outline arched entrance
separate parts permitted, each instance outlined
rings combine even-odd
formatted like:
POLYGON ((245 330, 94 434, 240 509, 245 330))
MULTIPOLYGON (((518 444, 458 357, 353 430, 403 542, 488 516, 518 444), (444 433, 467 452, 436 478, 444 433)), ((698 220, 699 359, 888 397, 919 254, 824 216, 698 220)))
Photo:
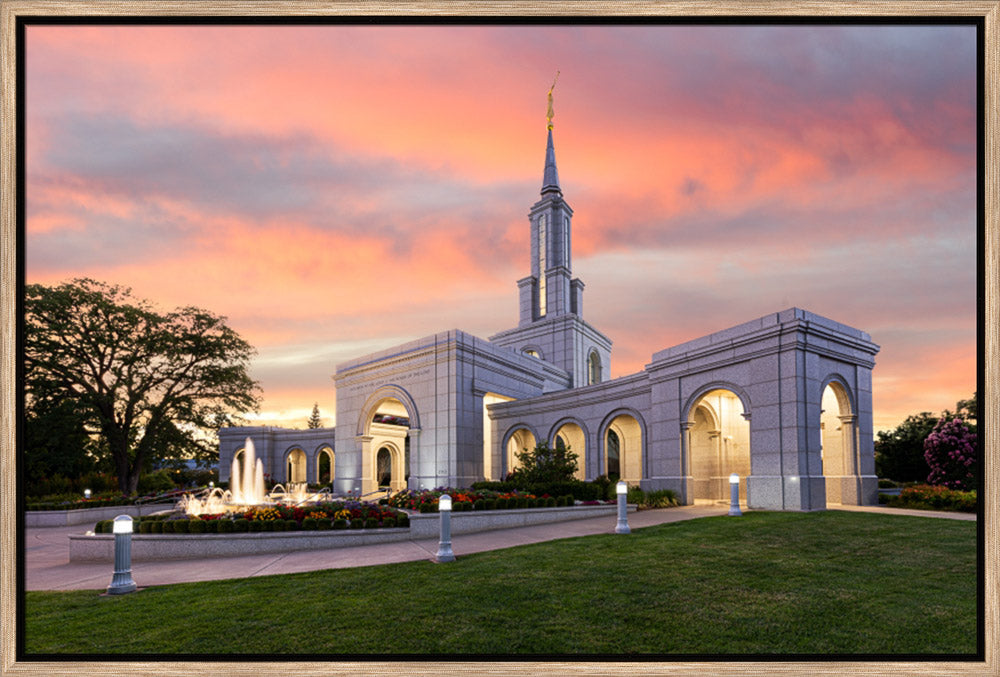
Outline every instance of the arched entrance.
POLYGON ((858 470, 855 464, 855 418, 848 393, 844 385, 833 379, 824 388, 821 401, 820 424, 821 454, 822 465, 826 488, 826 499, 828 504, 857 504, 860 493, 858 470))
POLYGON ((370 396, 362 409, 357 428, 357 438, 361 445, 360 489, 363 494, 373 492, 379 489, 379 451, 386 448, 390 455, 390 471, 389 488, 393 491, 406 490, 411 472, 411 443, 415 448, 420 429, 417 411, 412 398, 406 390, 396 385, 381 386, 370 396))
POLYGON ((506 475, 522 466, 516 454, 534 449, 537 444, 534 434, 528 428, 521 428, 514 431, 508 439, 505 452, 506 475))
POLYGON ((373 414, 369 427, 371 438, 371 447, 372 489, 387 488, 394 492, 406 489, 410 466, 409 439, 410 422, 409 415, 401 400, 393 398, 387 398, 378 403, 373 414))
POLYGON ((632 485, 638 485, 642 477, 643 470, 642 463, 643 450, 642 427, 637 419, 629 414, 618 414, 607 424, 604 439, 604 460, 605 474, 610 477, 616 476, 632 485))
POLYGON ((316 484, 332 484, 335 474, 335 455, 332 449, 328 446, 324 446, 319 449, 316 456, 316 484))
POLYGON ((740 499, 745 502, 746 480, 750 472, 750 439, 749 422, 742 402, 735 392, 724 388, 716 388, 701 395, 691 407, 688 413, 688 426, 689 474, 691 478, 692 497, 696 500, 711 501, 728 501, 730 497, 729 476, 734 473, 740 476, 740 499))
POLYGON ((286 468, 285 483, 305 483, 307 480, 307 464, 305 452, 301 449, 296 447, 291 449, 286 455, 285 470, 286 468))
POLYGON ((576 479, 586 480, 586 434, 580 425, 575 422, 567 422, 558 426, 552 436, 551 447, 555 448, 564 447, 577 455, 577 470, 575 474, 576 479))

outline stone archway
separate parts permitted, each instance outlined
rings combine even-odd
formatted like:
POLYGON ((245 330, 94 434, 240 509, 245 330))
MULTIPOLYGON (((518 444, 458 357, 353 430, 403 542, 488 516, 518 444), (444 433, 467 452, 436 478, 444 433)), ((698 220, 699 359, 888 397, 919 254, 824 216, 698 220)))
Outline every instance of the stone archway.
POLYGON ((303 483, 307 482, 307 460, 305 452, 300 448, 294 447, 285 454, 285 484, 292 484, 303 483))
POLYGON ((316 473, 315 475, 317 484, 331 484, 336 476, 335 459, 335 453, 331 447, 324 445, 317 451, 315 460, 316 466, 316 473))
POLYGON ((537 444, 536 438, 532 431, 526 427, 518 427, 509 433, 505 446, 505 475, 522 466, 516 454, 534 449, 537 444))
POLYGON ((730 496, 729 477, 734 473, 740 476, 740 499, 746 501, 746 482, 751 470, 750 451, 750 430, 744 403, 736 391, 723 387, 716 387, 700 395, 693 403, 687 413, 687 426, 688 474, 691 479, 691 494, 695 501, 728 501, 730 496))
POLYGON ((604 446, 604 475, 617 477, 636 487, 643 477, 643 456, 644 444, 643 427, 634 412, 629 412, 614 412, 602 427, 605 431, 603 436, 604 446))
POLYGON ((827 504, 858 504, 860 500, 860 482, 857 464, 856 418, 848 388, 838 379, 829 379, 822 391, 819 425, 820 429, 822 472, 825 478, 826 496, 827 504))
POLYGON ((387 448, 391 454, 391 480, 389 486, 392 491, 400 491, 407 488, 411 470, 411 448, 420 432, 418 414, 413 400, 405 390, 397 386, 392 385, 381 387, 369 397, 364 406, 357 426, 358 434, 357 438, 361 443, 361 459, 362 467, 360 489, 364 495, 379 490, 378 456, 380 449, 387 448))
POLYGON ((550 448, 556 448, 560 446, 567 447, 577 456, 577 470, 574 476, 580 480, 585 480, 587 476, 586 471, 586 454, 587 450, 586 437, 586 432, 580 423, 574 420, 557 423, 550 437, 550 448))

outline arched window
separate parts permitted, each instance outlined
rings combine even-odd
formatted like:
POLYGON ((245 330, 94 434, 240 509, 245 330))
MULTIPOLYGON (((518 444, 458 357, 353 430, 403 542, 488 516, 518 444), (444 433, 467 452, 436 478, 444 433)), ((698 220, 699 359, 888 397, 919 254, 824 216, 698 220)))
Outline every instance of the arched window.
POLYGON ((614 430, 609 429, 607 433, 607 471, 606 473, 608 477, 614 476, 621 477, 620 451, 621 446, 619 437, 614 430))
POLYGON ((536 358, 540 358, 539 353, 533 349, 527 348, 522 351, 524 355, 536 358))
POLYGON ((596 384, 601 382, 601 360, 595 349, 590 352, 588 363, 588 385, 596 384))
POLYGON ((390 486, 392 477, 391 468, 391 453, 388 448, 383 447, 378 450, 376 463, 377 467, 377 483, 379 487, 386 487, 390 486))

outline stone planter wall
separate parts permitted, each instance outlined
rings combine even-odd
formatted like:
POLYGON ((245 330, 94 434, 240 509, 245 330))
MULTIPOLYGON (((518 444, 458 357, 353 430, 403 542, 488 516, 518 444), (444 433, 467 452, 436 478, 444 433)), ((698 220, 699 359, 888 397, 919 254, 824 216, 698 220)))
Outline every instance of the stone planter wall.
MULTIPOLYGON (((279 553, 300 550, 321 550, 408 540, 436 539, 439 535, 440 517, 436 514, 410 514, 410 528, 320 531, 265 532, 220 534, 132 534, 132 561, 150 561, 279 553)), ((585 506, 453 513, 451 521, 452 534, 470 533, 605 516, 613 527, 617 509, 615 505, 585 506)), ((70 535, 70 562, 114 562, 114 534, 70 535)))

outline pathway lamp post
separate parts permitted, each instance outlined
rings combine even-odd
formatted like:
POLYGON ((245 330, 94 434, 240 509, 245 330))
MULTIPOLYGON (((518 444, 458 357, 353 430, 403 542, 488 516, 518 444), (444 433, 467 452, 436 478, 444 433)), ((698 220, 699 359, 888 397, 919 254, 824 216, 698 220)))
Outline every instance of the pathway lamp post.
POLYGON ((630 529, 627 519, 627 495, 628 487, 626 481, 619 481, 616 486, 617 498, 617 523, 615 529, 615 534, 630 534, 630 529))
POLYGON ((131 575, 131 543, 133 527, 132 517, 128 515, 120 515, 113 520, 113 530, 115 542, 114 572, 112 580, 107 589, 107 594, 113 595, 129 593, 135 591, 137 587, 131 575))
POLYGON ((730 508, 728 514, 730 516, 741 516, 742 514, 739 504, 739 475, 735 473, 732 473, 729 478, 731 498, 730 508))
POLYGON ((444 494, 439 497, 440 531, 439 546, 435 558, 435 563, 450 562, 455 560, 451 545, 450 518, 452 507, 452 499, 448 494, 444 494))
POLYGON ((91 498, 92 494, 91 490, 88 488, 84 490, 84 498, 88 500, 91 498))

